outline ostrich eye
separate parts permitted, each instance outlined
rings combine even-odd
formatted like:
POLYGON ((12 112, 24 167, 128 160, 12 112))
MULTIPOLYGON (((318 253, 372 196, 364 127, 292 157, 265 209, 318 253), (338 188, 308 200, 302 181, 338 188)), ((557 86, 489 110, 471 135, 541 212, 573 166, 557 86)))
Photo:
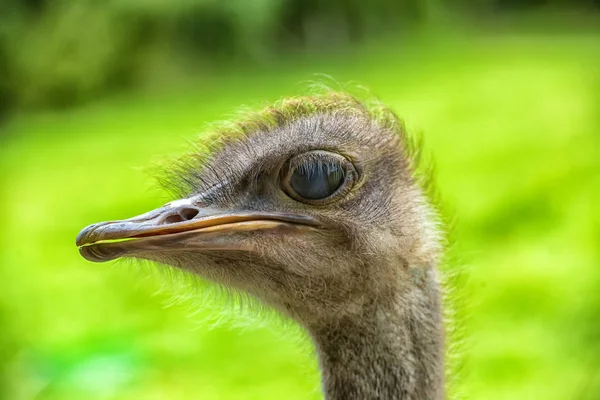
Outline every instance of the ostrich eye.
POLYGON ((350 189, 355 177, 355 170, 352 164, 345 158, 338 154, 322 151, 314 151, 295 156, 286 163, 281 171, 283 191, 290 197, 298 201, 314 205, 322 204, 340 196, 350 189))
POLYGON ((314 162, 300 164, 293 172, 290 177, 289 186, 300 196, 309 200, 317 200, 327 198, 336 192, 342 185, 345 179, 345 172, 342 166, 329 163, 324 163, 314 162))

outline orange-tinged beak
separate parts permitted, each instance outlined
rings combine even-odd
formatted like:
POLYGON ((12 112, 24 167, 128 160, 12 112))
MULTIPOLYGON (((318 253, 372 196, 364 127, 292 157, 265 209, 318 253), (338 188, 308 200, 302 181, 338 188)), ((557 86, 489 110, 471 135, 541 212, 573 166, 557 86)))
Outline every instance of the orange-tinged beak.
POLYGON ((291 213, 252 211, 227 211, 206 207, 199 207, 193 203, 192 198, 176 201, 144 214, 124 220, 103 222, 90 225, 82 230, 77 237, 76 242, 81 255, 89 261, 104 262, 124 256, 133 256, 137 253, 178 251, 231 250, 249 251, 252 247, 247 240, 236 240, 235 234, 252 231, 266 231, 281 233, 299 232, 314 229, 320 225, 312 216, 291 213))

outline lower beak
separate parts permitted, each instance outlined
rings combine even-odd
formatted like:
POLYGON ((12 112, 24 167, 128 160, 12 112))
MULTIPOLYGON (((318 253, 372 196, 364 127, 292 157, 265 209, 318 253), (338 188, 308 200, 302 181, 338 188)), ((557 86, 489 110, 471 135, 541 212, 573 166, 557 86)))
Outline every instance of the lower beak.
POLYGON ((84 228, 77 237, 76 242, 81 255, 89 261, 98 262, 108 261, 124 256, 132 256, 139 253, 193 250, 228 250, 249 251, 251 247, 247 240, 236 239, 235 234, 252 231, 297 232, 315 228, 319 225, 317 220, 310 216, 290 213, 239 211, 234 212, 204 207, 198 207, 184 200, 180 200, 144 214, 125 220, 96 223, 84 228), (193 246, 189 243, 193 238, 193 246))

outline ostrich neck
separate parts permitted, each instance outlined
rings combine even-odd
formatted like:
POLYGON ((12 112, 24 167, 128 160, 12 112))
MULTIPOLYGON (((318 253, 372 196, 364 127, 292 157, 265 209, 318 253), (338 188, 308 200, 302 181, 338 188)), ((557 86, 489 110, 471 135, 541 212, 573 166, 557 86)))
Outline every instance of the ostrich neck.
POLYGON ((399 295, 387 305, 375 304, 364 309, 360 316, 350 317, 310 330, 318 350, 324 391, 326 400, 361 399, 436 400, 443 399, 443 330, 438 285, 432 270, 419 275, 418 282, 406 293, 399 295))

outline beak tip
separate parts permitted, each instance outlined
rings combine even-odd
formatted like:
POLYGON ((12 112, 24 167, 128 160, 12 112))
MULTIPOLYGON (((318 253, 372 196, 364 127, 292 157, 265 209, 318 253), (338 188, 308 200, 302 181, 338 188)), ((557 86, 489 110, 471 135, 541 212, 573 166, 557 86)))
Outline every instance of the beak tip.
POLYGON ((96 224, 94 224, 86 227, 81 230, 78 234, 75 242, 78 247, 80 247, 88 243, 89 243, 89 236, 96 224))
POLYGON ((84 237, 83 232, 82 230, 77 236, 75 242, 75 243, 77 247, 81 247, 82 246, 84 242, 83 237, 84 237))
POLYGON ((97 263, 110 261, 116 258, 120 255, 118 252, 114 253, 100 251, 101 249, 93 245, 79 247, 79 252, 82 257, 91 262, 95 262, 97 263))

